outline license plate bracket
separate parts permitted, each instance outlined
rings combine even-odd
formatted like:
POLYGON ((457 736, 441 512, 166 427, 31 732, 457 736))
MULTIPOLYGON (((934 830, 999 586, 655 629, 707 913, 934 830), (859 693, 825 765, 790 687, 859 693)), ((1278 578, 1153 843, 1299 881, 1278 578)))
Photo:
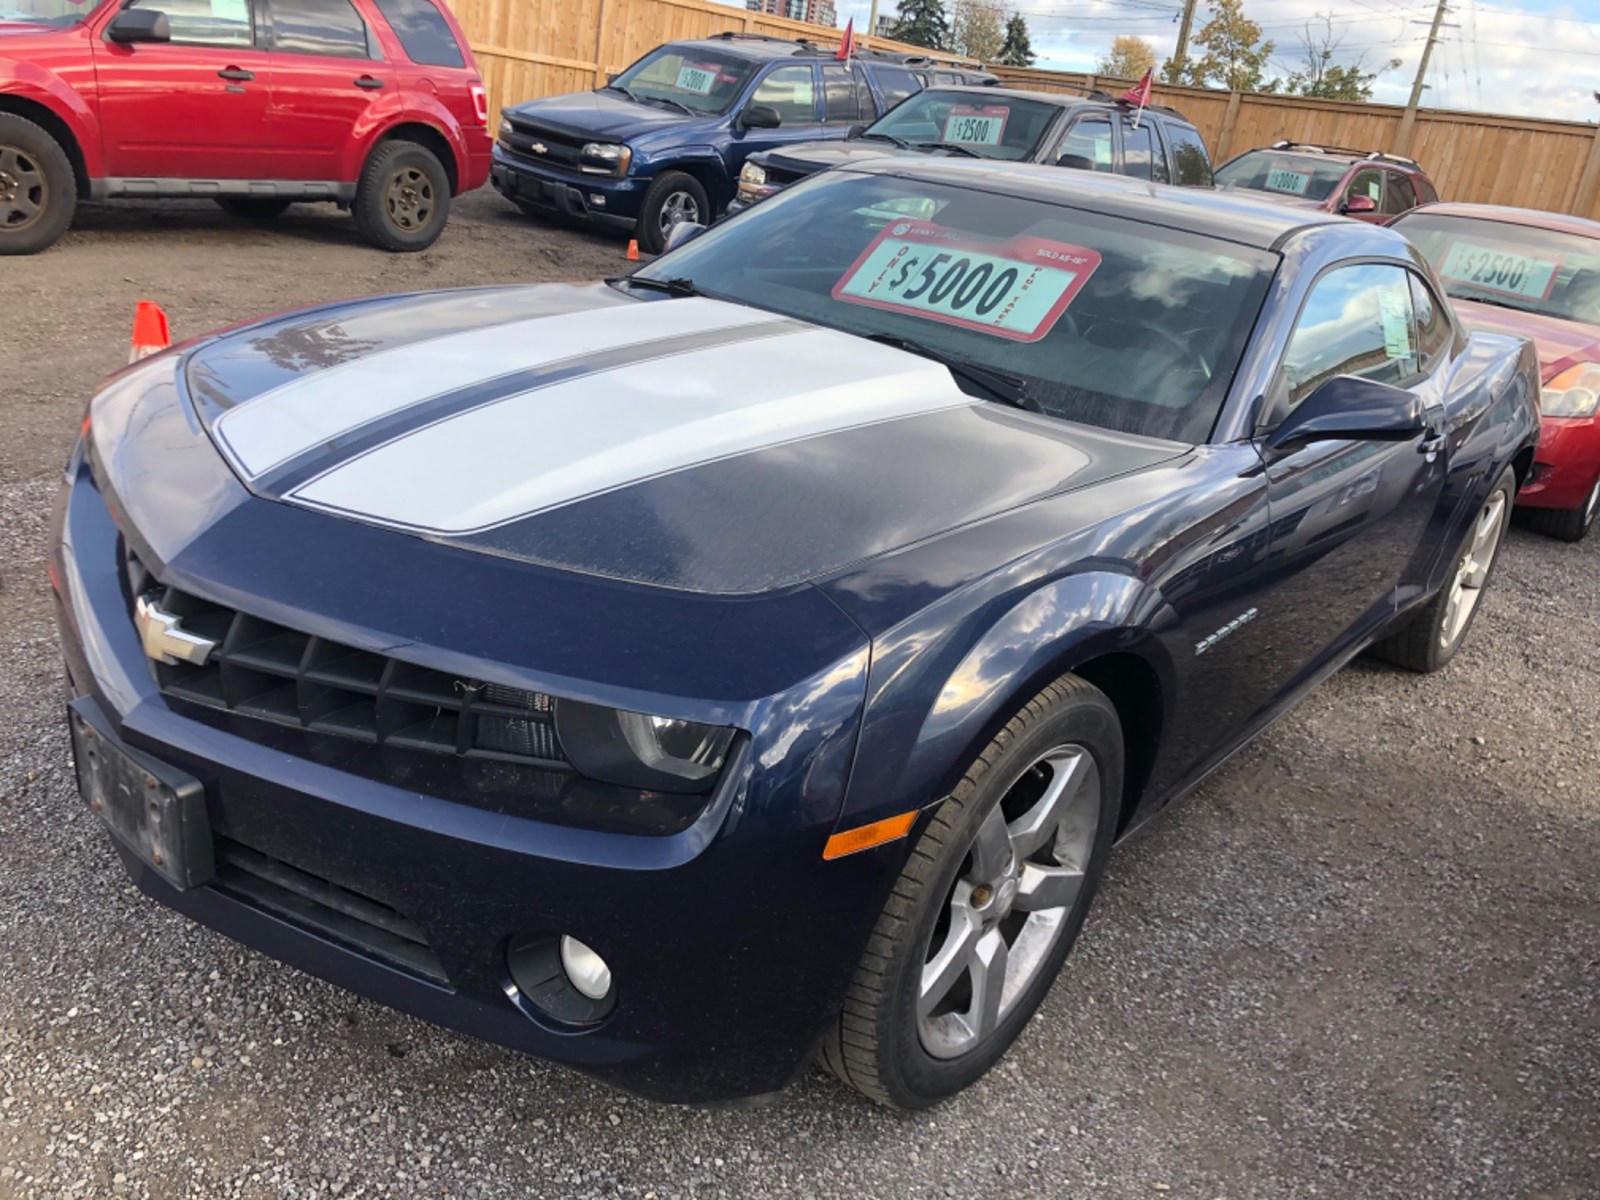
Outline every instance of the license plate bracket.
POLYGON ((81 697, 69 706, 69 719, 78 786, 83 800, 99 815, 113 836, 171 884, 184 891, 204 885, 215 875, 213 842, 205 807, 204 788, 200 781, 118 741, 91 700, 81 697))

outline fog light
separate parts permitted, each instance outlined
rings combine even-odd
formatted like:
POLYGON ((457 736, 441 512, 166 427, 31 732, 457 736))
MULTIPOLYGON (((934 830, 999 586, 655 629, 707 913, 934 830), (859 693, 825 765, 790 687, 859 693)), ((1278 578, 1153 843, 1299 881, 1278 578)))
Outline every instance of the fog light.
POLYGON ((584 996, 595 1001, 603 1000, 611 991, 611 972, 603 958, 585 944, 567 935, 563 935, 560 944, 560 955, 563 968, 574 987, 584 996))
POLYGON ((606 197, 602 194, 594 193, 590 195, 589 200, 592 207, 603 208, 606 206, 606 197))

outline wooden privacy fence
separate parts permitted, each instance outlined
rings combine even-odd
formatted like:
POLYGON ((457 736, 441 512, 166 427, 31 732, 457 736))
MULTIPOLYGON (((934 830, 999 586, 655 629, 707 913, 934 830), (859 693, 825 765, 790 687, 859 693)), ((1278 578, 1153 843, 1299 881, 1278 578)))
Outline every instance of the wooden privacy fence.
MULTIPOLYGON (((1218 163, 1235 153, 1283 139, 1406 153, 1422 162, 1444 198, 1562 211, 1600 219, 1600 125, 1423 109, 1413 113, 1398 106, 1230 92, 1157 84, 1154 102, 1173 106, 1198 126, 1218 163)), ((662 42, 734 30, 838 45, 843 31, 701 0, 452 0, 477 57, 490 93, 491 111, 531 98, 594 88, 662 42)), ((1069 91, 1097 87, 1117 93, 1131 83, 1092 75, 992 66, 1006 84, 1040 91, 1069 91)), ((923 48, 862 36, 861 45, 924 54, 923 48)))

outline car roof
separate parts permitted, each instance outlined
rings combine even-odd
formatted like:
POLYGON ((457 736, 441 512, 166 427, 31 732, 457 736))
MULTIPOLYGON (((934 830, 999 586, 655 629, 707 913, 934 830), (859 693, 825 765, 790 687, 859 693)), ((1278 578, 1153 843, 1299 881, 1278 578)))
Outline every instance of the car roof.
MULTIPOLYGON (((731 36, 715 35, 705 37, 672 40, 662 44, 683 47, 690 47, 762 62, 796 58, 810 60, 820 58, 834 59, 837 53, 837 47, 803 40, 761 35, 735 33, 731 36)), ((943 70, 975 74, 982 73, 983 68, 936 61, 927 56, 869 50, 861 53, 855 61, 863 65, 888 65, 920 70, 943 70)))
POLYGON ((1347 148, 1321 147, 1308 143, 1280 143, 1270 146, 1256 147, 1238 154, 1233 161, 1254 154, 1269 154, 1286 157, 1298 157, 1317 162, 1329 162, 1346 166, 1361 165, 1386 168, 1410 175, 1425 176, 1425 172, 1415 160, 1379 151, 1361 151, 1347 148))
MULTIPOLYGON (((1078 95, 987 85, 957 84, 935 84, 925 88, 925 92, 957 92, 971 94, 976 98, 993 103, 996 97, 1014 97, 1049 104, 1063 109, 1078 108, 1131 111, 1131 106, 1103 93, 1078 95)), ((1187 125, 1193 124, 1175 110, 1159 106, 1151 106, 1146 109, 1146 114, 1187 125)))
MULTIPOLYGON (((1041 167, 1036 164, 887 155, 835 168, 840 171, 901 177, 997 192, 1042 202, 1066 204, 1129 219, 1158 224, 1261 249, 1272 249, 1296 231, 1328 225, 1350 225, 1349 219, 1333 214, 1272 204, 1237 193, 1162 185, 1113 174, 1041 167)), ((1396 247, 1404 247, 1404 240, 1395 234, 1396 247)))
POLYGON ((1440 202, 1421 206, 1410 211, 1437 215, 1454 216, 1528 226, 1600 239, 1600 222, 1567 214, 1506 206, 1457 202, 1440 202))

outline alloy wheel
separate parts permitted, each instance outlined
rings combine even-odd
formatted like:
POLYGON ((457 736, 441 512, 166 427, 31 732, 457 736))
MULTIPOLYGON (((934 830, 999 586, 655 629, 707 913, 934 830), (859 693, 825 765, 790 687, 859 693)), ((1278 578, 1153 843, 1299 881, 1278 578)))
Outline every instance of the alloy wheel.
POLYGON ((47 208, 48 187, 42 165, 17 146, 0 145, 0 232, 17 232, 35 223, 47 208))
POLYGON ((425 227, 435 210, 434 184, 425 171, 413 166, 399 168, 391 178, 385 190, 385 208, 391 222, 397 228, 407 232, 413 232, 425 227))
POLYGON ((950 1059, 969 1053, 991 1035, 1042 971, 1064 931, 1083 884, 1095 841, 1101 806, 1101 776, 1092 755, 1082 745, 1066 744, 1045 752, 1023 771, 982 823, 931 935, 921 975, 917 1004, 918 1030, 922 1047, 935 1058, 950 1059))
POLYGON ((1507 494, 1498 488, 1490 497, 1475 523, 1470 544, 1450 585, 1450 592, 1440 634, 1440 646, 1447 649, 1454 645, 1464 631, 1478 603, 1505 529, 1509 506, 1507 494))
POLYGON ((660 231, 663 237, 679 224, 686 221, 697 223, 701 221, 700 210, 696 198, 687 191, 679 190, 668 194, 663 201, 658 222, 660 231))

